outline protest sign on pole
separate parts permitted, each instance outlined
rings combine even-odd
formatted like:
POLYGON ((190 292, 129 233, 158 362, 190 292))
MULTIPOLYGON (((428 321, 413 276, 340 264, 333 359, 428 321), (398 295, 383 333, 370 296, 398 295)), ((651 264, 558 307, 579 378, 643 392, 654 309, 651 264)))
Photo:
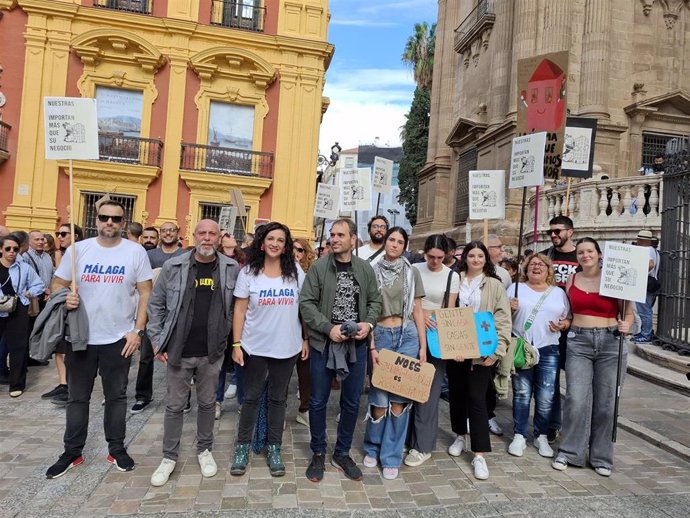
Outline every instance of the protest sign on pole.
POLYGON ((316 201, 314 209, 314 217, 328 219, 336 219, 339 214, 339 190, 337 186, 333 185, 320 183, 317 187, 316 201))
POLYGON ((565 177, 586 178, 592 178, 592 171, 597 124, 597 119, 581 117, 568 117, 564 134, 564 144, 562 158, 561 175, 565 177))
POLYGON ((341 202, 341 211, 352 211, 371 210, 371 172, 370 168, 359 168, 357 169, 345 169, 340 172, 341 202))
POLYGON ((505 219, 505 171, 501 170, 470 170, 469 176, 470 219, 505 219))
POLYGON ((422 364, 415 358, 400 354, 390 350, 383 349, 378 352, 378 363, 373 367, 372 385, 378 388, 420 403, 425 403, 428 399, 436 368, 429 362, 422 364))
POLYGON ((390 192, 392 184, 393 161, 391 160, 376 156, 374 160, 373 183, 373 191, 382 194, 390 192))
POLYGON ((546 144, 546 132, 542 132, 516 137, 513 139, 511 156, 511 166, 510 173, 509 188, 514 188, 540 186, 544 184, 544 151, 546 144))
POLYGON ((230 234, 234 234, 235 226, 237 215, 237 208, 234 206, 223 206, 220 211, 218 224, 220 229, 224 230, 230 234))
POLYGON ((243 197, 242 191, 237 188, 232 188, 230 192, 230 198, 232 203, 237 209, 237 213, 239 217, 245 218, 247 215, 245 204, 243 197))
POLYGON ((616 242, 607 241, 604 245, 604 252, 599 295, 620 299, 639 302, 645 302, 647 293, 647 281, 649 261, 649 248, 616 242))

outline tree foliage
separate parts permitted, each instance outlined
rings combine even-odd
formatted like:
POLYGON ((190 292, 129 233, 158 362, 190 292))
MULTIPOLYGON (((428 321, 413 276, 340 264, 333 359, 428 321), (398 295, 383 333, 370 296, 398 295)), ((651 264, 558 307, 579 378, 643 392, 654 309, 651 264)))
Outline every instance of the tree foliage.
POLYGON ((436 24, 434 23, 430 28, 426 21, 421 23, 415 24, 413 34, 408 38, 401 59, 412 68, 414 80, 417 85, 430 91, 432 82, 436 24))

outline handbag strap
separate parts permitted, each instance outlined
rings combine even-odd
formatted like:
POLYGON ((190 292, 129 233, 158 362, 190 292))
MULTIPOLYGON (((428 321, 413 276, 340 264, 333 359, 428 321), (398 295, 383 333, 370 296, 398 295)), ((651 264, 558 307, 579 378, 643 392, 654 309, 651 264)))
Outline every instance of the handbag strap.
POLYGON ((530 329, 535 318, 538 312, 546 299, 553 289, 555 287, 550 286, 541 296, 537 303, 534 307, 532 311, 524 325, 524 330, 525 332, 530 329))
POLYGON ((450 291, 451 284, 453 272, 453 270, 450 270, 448 276, 447 280, 446 287, 442 303, 442 308, 446 308, 448 307, 450 291))
POLYGON ((367 259, 367 262, 371 263, 377 257, 384 251, 384 247, 382 247, 378 250, 367 259))

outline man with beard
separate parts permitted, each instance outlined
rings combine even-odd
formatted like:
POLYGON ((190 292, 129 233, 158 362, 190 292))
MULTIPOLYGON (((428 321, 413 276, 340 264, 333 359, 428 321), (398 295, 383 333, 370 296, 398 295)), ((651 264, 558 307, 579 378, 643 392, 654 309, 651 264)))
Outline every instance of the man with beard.
POLYGON ((158 230, 154 227, 148 227, 143 230, 141 238, 141 244, 147 251, 152 250, 158 247, 159 239, 159 234, 158 230))
POLYGON ((367 227, 370 238, 368 243, 358 248, 356 254, 360 259, 364 259, 373 265, 383 257, 384 243, 384 237, 389 227, 388 220, 383 215, 376 215, 369 220, 367 227))
POLYGON ((178 457, 184 417, 183 413, 187 404, 192 378, 194 377, 198 404, 196 449, 202 477, 215 477, 217 466, 212 454, 215 416, 216 390, 232 320, 233 292, 240 267, 235 260, 217 252, 220 239, 220 229, 215 221, 206 219, 199 222, 194 230, 195 250, 166 262, 155 285, 148 307, 150 318, 147 330, 158 359, 167 365, 167 391, 163 443, 163 459, 151 478, 151 485, 158 487, 164 485, 175 468, 178 457))
POLYGON ((144 249, 139 244, 121 238, 121 233, 125 223, 124 206, 117 201, 107 200, 98 207, 96 224, 98 233, 97 237, 74 243, 68 249, 53 278, 52 292, 69 287, 74 280, 78 293, 71 292, 66 296, 65 309, 74 310, 82 304, 88 320, 88 345, 68 344, 65 358, 68 382, 68 399, 66 409, 66 428, 64 434, 64 452, 56 463, 47 470, 46 475, 49 479, 60 477, 70 469, 84 462, 82 451, 86 442, 89 422, 89 405, 96 375, 100 373, 105 399, 104 430, 109 452, 106 460, 122 471, 134 470, 135 463, 125 449, 127 390, 128 374, 132 355, 140 346, 147 318, 146 308, 151 290, 152 271, 144 249), (71 256, 76 254, 76 278, 72 279, 71 256))
POLYGON ((152 269, 163 267, 161 266, 169 259, 185 253, 184 249, 178 247, 179 233, 179 228, 174 222, 166 222, 161 225, 160 232, 160 247, 148 250, 148 255, 152 269))

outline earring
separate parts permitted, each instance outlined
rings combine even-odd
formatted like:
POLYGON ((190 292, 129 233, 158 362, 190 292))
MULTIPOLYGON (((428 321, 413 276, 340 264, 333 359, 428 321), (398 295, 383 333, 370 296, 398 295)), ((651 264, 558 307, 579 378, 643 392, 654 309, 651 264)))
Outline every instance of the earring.
POLYGON ((263 251, 265 250, 264 247, 263 243, 260 247, 260 250, 263 251))

